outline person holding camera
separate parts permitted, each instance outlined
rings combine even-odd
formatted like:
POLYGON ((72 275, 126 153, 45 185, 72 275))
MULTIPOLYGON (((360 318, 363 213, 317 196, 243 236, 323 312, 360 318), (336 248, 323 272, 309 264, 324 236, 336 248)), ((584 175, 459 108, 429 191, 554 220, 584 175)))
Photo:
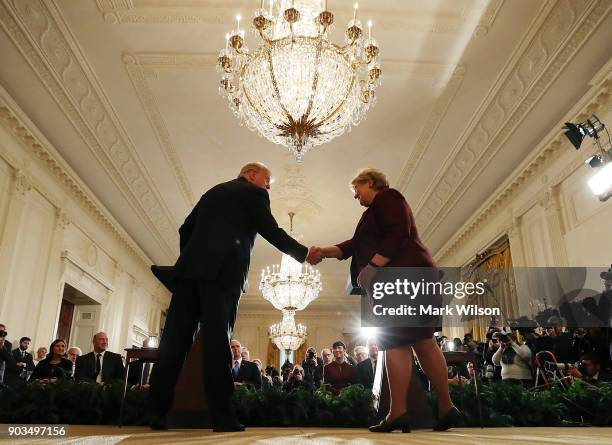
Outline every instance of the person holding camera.
POLYGON ((302 364, 302 366, 304 373, 304 381, 311 383, 315 387, 319 387, 323 379, 322 372, 323 374, 323 367, 322 360, 317 357, 316 349, 311 347, 312 348, 308 348, 307 353, 305 359, 302 364))
POLYGON ((583 355, 577 367, 573 367, 569 370, 569 374, 575 378, 580 379, 588 383, 595 385, 604 382, 608 382, 612 381, 612 376, 606 369, 602 368, 599 356, 594 353, 590 353, 583 355))
POLYGON ((516 340, 513 334, 507 334, 503 333, 499 335, 500 346, 491 358, 494 365, 501 366, 501 377, 503 383, 521 383, 527 387, 531 385, 532 381, 532 375, 530 365, 532 352, 526 344, 519 345, 516 340))
POLYGON ((311 391, 315 390, 313 384, 309 382, 304 379, 304 369, 299 365, 295 365, 292 371, 289 373, 287 382, 283 385, 283 390, 290 392, 296 389, 302 388, 311 391))

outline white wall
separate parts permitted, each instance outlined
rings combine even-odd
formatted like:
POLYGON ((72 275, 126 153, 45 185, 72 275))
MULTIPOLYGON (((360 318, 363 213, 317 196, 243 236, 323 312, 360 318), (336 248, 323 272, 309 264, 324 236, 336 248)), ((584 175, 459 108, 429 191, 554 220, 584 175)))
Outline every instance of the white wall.
MULTIPOLYGON (((612 199, 601 203, 590 191, 586 182, 596 171, 584 164, 584 160, 597 151, 592 145, 592 139, 585 139, 579 151, 574 149, 561 131, 564 121, 583 122, 594 112, 610 128, 612 124, 612 98, 611 94, 612 62, 608 62, 590 83, 591 88, 579 102, 534 149, 531 157, 525 160, 496 192, 450 240, 434 255, 441 266, 461 266, 473 260, 475 256, 502 235, 508 235, 514 266, 558 266, 595 267, 605 271, 612 262, 612 199)), ((600 289, 601 281, 596 275, 590 284, 600 289)), ((450 335, 457 335, 463 332, 457 328, 450 335)))
MULTIPOLYGON (((64 284, 68 283, 100 304, 100 314, 93 331, 103 330, 108 333, 111 350, 123 352, 123 348, 140 343, 146 336, 158 334, 161 311, 167 307, 170 297, 149 271, 150 261, 113 218, 2 88, 0 88, 0 322, 6 324, 10 340, 14 341, 23 336, 32 337, 32 347, 49 346, 56 332, 64 284)), ((86 352, 91 351, 91 343, 78 345, 86 352)))

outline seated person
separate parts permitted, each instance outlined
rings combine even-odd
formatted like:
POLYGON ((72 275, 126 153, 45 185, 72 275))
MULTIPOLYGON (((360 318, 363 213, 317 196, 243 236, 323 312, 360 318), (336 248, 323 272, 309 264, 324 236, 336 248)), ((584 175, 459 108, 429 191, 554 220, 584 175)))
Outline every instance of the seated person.
POLYGON ((347 386, 356 382, 356 367, 350 364, 345 358, 345 352, 346 348, 343 342, 337 341, 332 345, 332 350, 334 358, 332 362, 323 368, 323 383, 331 385, 330 389, 333 394, 337 395, 347 386))
POLYGON ((235 386, 240 386, 244 384, 249 384, 256 388, 255 389, 260 390, 262 386, 262 380, 261 373, 255 363, 242 359, 242 348, 240 342, 237 340, 233 339, 230 344, 232 355, 232 374, 235 386))
POLYGON ((591 384, 596 385, 600 383, 612 381, 612 375, 604 369, 602 368, 598 354, 594 353, 590 353, 582 356, 580 368, 573 368, 568 372, 575 378, 581 379, 584 381, 591 384))
POLYGON ((37 381, 35 380, 54 382, 60 380, 65 380, 72 377, 72 363, 66 356, 66 352, 67 346, 65 341, 61 339, 56 339, 51 344, 49 348, 50 353, 48 354, 46 358, 38 362, 33 371, 30 378, 30 381, 37 381))
POLYGON ((34 363, 32 354, 27 351, 30 345, 31 339, 27 337, 22 337, 20 340, 19 347, 12 351, 14 357, 17 365, 21 369, 20 375, 23 380, 27 379, 28 375, 33 371, 34 367, 34 363))
POLYGON ((309 382, 304 379, 304 369, 299 365, 295 365, 293 371, 289 375, 287 382, 284 385, 282 389, 289 392, 295 389, 302 388, 311 391, 315 390, 313 384, 309 382))
POLYGON ((92 340, 94 351, 77 358, 75 368, 75 381, 86 381, 102 384, 118 379, 122 380, 124 377, 124 365, 121 355, 107 351, 108 343, 108 338, 105 332, 99 332, 93 336, 92 340))

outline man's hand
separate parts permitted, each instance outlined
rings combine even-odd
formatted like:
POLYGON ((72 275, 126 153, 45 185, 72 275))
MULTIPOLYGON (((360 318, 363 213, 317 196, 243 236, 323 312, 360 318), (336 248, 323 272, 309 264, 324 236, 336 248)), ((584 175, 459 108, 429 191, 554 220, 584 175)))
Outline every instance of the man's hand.
POLYGON ((316 246, 311 246, 309 250, 307 255, 306 260, 310 265, 316 265, 321 262, 324 258, 324 255, 322 249, 316 246))

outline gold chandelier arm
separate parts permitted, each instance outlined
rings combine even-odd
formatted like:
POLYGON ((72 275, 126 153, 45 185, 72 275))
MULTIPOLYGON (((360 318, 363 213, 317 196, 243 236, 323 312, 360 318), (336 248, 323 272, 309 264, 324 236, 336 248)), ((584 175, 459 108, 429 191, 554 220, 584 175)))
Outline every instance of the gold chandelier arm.
POLYGON ((272 59, 271 48, 268 48, 266 52, 267 54, 268 65, 270 73, 270 77, 273 85, 273 95, 276 99, 279 105, 285 114, 288 119, 292 118, 290 114, 282 102, 274 70, 274 67, 272 59))
POLYGON ((322 36, 320 36, 319 41, 317 47, 315 59, 315 72, 313 78, 312 86, 311 91, 311 95, 308 102, 308 106, 306 112, 303 114, 308 117, 312 109, 313 103, 313 99, 315 95, 317 88, 319 76, 319 71, 321 55, 322 50, 323 40, 322 36))

